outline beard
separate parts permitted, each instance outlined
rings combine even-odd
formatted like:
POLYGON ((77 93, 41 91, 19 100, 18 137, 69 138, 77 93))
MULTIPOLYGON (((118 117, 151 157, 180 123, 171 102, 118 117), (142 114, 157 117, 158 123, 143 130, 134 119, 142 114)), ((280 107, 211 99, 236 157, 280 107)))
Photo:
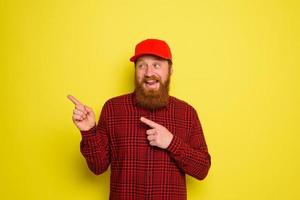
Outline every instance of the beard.
POLYGON ((139 83, 136 77, 135 75, 135 98, 137 103, 140 107, 152 110, 158 109, 167 106, 169 97, 169 96, 169 95, 170 74, 169 74, 167 79, 164 84, 159 77, 154 76, 143 78, 143 80, 139 83), (156 90, 151 90, 153 89, 148 90, 143 87, 143 84, 147 82, 145 81, 150 81, 148 80, 154 80, 159 82, 159 88, 156 90))

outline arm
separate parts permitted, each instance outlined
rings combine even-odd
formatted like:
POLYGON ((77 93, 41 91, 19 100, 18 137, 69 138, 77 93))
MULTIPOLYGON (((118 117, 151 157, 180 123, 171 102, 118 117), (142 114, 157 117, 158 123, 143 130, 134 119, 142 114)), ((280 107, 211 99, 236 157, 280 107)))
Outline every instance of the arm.
POLYGON ((105 109, 105 105, 104 105, 101 113, 99 121, 97 126, 95 126, 89 130, 87 131, 81 131, 82 137, 82 139, 80 145, 80 149, 82 154, 86 160, 88 166, 90 170, 94 173, 98 175, 106 171, 110 163, 110 156, 109 139, 107 133, 105 117, 106 113, 105 109))
POLYGON ((208 152, 207 146, 205 140, 200 122, 197 114, 194 109, 193 115, 191 131, 190 135, 190 139, 188 143, 185 142, 180 138, 175 135, 174 136, 170 144, 167 149, 172 157, 176 162, 181 169, 186 173, 200 180, 204 179, 207 175, 211 164, 211 158, 208 152))

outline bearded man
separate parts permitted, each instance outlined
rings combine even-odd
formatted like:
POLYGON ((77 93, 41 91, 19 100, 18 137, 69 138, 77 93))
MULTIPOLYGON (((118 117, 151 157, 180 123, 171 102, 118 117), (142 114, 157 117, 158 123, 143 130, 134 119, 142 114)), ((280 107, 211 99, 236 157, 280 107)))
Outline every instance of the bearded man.
POLYGON ((98 175, 105 171, 111 165, 110 186, 110 199, 115 200, 187 200, 185 173, 200 180, 204 179, 207 175, 211 164, 211 160, 197 113, 193 107, 185 102, 169 95, 169 89, 170 77, 173 71, 171 50, 165 41, 157 39, 146 39, 136 45, 134 56, 129 59, 135 64, 135 89, 132 93, 112 98, 104 104, 97 125, 93 110, 80 102, 74 97, 70 95, 68 97, 75 105, 72 118, 74 123, 81 132, 82 138, 80 145, 81 152, 85 159, 90 170, 98 175))

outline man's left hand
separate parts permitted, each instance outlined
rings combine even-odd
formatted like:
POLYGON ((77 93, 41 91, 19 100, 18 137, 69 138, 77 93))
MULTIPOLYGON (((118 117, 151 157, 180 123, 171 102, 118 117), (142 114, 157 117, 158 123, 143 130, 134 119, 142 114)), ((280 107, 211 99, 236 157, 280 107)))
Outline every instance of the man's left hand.
POLYGON ((142 117, 141 116, 141 121, 151 127, 151 129, 148 129, 146 132, 148 141, 151 146, 156 146, 161 148, 164 149, 168 148, 173 138, 173 134, 166 128, 165 127, 150 120, 146 118, 142 117))

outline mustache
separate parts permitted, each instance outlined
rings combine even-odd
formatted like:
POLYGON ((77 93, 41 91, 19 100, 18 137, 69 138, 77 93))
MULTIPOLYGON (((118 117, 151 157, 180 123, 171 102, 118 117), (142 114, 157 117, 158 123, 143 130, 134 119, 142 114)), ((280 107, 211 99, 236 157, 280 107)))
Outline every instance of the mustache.
POLYGON ((153 75, 148 77, 143 78, 142 82, 151 81, 152 80, 161 82, 161 78, 159 77, 157 77, 153 75))

